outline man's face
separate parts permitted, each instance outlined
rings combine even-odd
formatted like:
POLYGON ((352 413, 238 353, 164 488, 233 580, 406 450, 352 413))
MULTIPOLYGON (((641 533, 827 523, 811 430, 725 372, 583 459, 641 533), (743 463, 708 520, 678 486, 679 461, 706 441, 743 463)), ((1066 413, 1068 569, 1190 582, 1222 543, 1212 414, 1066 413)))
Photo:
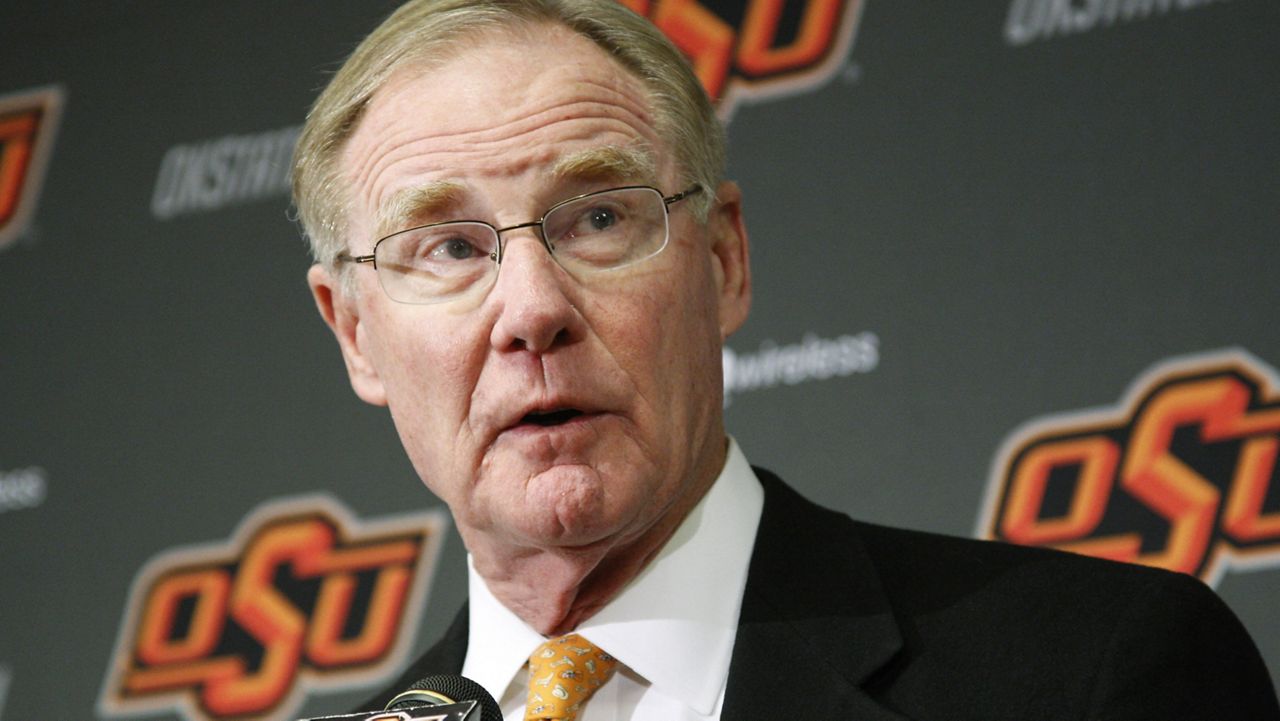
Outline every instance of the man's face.
MULTIPOLYGON (((356 294, 344 295, 335 279, 317 265, 309 277, 322 312, 337 334, 357 393, 368 402, 388 405, 404 445, 422 480, 449 505, 470 548, 477 539, 530 548, 617 545, 646 533, 720 471, 725 442, 721 416, 721 340, 744 321, 750 299, 737 189, 726 183, 706 225, 695 220, 686 201, 671 208, 669 243, 663 252, 639 264, 579 280, 564 272, 541 243, 535 228, 506 232, 503 262, 494 284, 438 305, 407 305, 386 297, 371 266, 354 266, 356 294)), ((667 195, 681 191, 675 161, 657 133, 644 86, 588 41, 558 26, 540 26, 533 32, 479 37, 441 67, 400 69, 374 97, 341 159, 351 189, 349 251, 369 254, 377 237, 396 230, 443 220, 481 220, 502 227, 537 219, 554 203, 585 192, 632 184, 654 185, 667 195), (654 167, 609 161, 609 148, 651 152, 654 167)))

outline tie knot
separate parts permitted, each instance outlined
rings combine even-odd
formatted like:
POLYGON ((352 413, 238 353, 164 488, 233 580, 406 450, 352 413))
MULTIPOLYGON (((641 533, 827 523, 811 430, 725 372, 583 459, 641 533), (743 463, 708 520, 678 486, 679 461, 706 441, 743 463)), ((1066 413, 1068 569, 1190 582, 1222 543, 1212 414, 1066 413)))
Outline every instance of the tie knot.
POLYGON ((541 721, 545 719, 560 721, 574 721, 581 707, 593 693, 611 677, 619 663, 615 659, 577 634, 569 634, 543 642, 529 658, 529 691, 524 721, 541 721))

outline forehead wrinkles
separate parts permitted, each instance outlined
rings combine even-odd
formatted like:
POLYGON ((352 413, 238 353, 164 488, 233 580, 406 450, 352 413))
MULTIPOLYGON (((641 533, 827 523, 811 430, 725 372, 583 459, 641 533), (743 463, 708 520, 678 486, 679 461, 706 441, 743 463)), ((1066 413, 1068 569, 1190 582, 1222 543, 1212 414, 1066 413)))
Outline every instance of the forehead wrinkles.
MULTIPOLYGON (((470 126, 433 128, 428 117, 414 123, 415 114, 409 110, 421 101, 415 98, 403 103, 413 81, 391 90, 392 97, 372 108, 345 151, 346 163, 351 170, 348 177, 365 202, 376 207, 391 187, 377 188, 380 179, 401 164, 409 174, 463 172, 475 174, 512 172, 554 157, 549 143, 570 140, 589 140, 597 138, 616 143, 639 139, 656 148, 663 145, 654 130, 648 100, 637 80, 617 69, 625 80, 622 87, 590 78, 557 86, 556 92, 532 96, 533 103, 503 105, 504 116, 490 119, 480 118, 470 126)), ((466 117, 469 107, 441 111, 442 125, 454 124, 454 116, 466 117)))

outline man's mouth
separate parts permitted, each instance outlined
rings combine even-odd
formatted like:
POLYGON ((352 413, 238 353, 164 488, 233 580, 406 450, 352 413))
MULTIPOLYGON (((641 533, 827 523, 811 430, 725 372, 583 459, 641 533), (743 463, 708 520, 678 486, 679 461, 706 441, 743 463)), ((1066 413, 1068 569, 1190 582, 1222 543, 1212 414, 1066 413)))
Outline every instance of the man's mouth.
POLYGON ((520 420, 520 425, 529 424, 545 427, 558 426, 584 414, 581 410, 570 408, 562 408, 543 411, 533 411, 523 416, 520 420))

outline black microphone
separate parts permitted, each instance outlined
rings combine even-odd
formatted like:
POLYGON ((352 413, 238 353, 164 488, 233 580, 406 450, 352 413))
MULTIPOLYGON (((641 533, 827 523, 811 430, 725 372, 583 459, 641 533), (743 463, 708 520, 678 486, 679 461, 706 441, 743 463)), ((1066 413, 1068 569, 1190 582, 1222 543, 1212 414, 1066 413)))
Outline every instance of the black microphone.
POLYGON ((417 707, 456 704, 471 701, 476 702, 476 706, 464 717, 464 721, 503 721, 503 716, 499 706, 492 696, 477 682, 459 675, 434 675, 421 679, 414 683, 407 689, 391 699, 384 709, 389 711, 406 710, 417 707))
POLYGON ((332 716, 316 717, 300 721, 503 721, 502 713, 497 703, 485 689, 473 680, 458 675, 436 675, 424 678, 416 682, 403 692, 393 697, 382 711, 368 711, 332 716))

